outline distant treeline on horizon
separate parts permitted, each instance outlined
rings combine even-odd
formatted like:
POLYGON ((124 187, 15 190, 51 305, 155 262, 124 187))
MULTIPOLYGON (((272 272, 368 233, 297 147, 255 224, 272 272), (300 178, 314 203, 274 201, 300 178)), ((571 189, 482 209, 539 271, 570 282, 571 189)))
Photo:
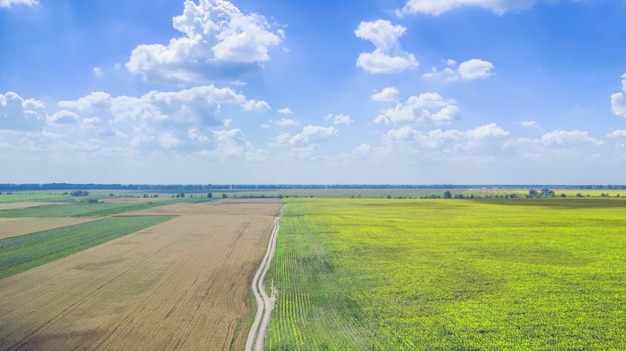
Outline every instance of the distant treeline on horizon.
POLYGON ((476 188, 493 189, 523 189, 540 188, 563 189, 626 189, 626 185, 564 185, 518 184, 487 185, 483 184, 466 185, 452 184, 432 184, 428 185, 412 184, 309 184, 194 184, 85 184, 61 183, 31 184, 20 184, 0 183, 0 191, 24 191, 47 190, 126 190, 131 191, 135 190, 164 192, 185 190, 189 192, 210 190, 233 191, 298 189, 422 189, 472 189, 476 188))

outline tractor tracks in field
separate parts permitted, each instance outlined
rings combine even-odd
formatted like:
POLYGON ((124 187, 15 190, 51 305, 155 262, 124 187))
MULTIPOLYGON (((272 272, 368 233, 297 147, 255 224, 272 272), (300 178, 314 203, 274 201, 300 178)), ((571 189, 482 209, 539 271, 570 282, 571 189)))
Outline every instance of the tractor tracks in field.
POLYGON ((284 210, 284 205, 274 220, 274 227, 270 236, 267 250, 257 271, 254 276, 251 287, 257 303, 257 312, 246 341, 245 351, 263 351, 265 342, 265 338, 271 313, 274 306, 274 295, 268 296, 263 283, 266 274, 269 269, 275 253, 278 234, 280 225, 279 222, 284 210))

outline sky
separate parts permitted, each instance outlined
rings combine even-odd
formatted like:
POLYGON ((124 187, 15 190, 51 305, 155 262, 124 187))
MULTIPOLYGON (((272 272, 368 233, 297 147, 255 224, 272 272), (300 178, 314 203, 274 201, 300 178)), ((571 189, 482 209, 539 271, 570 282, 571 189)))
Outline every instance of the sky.
POLYGON ((10 183, 297 184, 626 184, 626 2, 619 0, 393 0, 330 1, 250 0, 0 0, 0 183, 10 183))

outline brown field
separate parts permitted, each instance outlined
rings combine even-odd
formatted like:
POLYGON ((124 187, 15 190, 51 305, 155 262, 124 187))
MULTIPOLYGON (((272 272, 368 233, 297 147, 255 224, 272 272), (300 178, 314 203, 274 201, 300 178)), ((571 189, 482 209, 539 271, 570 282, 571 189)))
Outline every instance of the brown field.
POLYGON ((102 219, 102 217, 73 217, 51 218, 35 217, 33 218, 0 218, 0 239, 4 239, 10 237, 34 233, 41 231, 53 229, 87 222, 102 219))
POLYGON ((250 295, 250 282, 266 249, 274 218, 281 206, 277 200, 267 200, 223 201, 199 204, 165 206, 140 212, 144 215, 159 214, 177 214, 177 218, 0 281, 0 350, 242 350, 255 307, 250 295))

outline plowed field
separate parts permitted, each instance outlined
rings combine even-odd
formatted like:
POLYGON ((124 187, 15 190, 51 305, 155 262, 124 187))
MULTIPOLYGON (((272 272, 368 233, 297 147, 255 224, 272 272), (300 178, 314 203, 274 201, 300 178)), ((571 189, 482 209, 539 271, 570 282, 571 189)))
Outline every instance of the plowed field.
POLYGON ((277 200, 248 200, 165 206, 134 213, 143 215, 166 214, 179 216, 167 222, 123 237, 0 281, 0 350, 226 350, 243 348, 254 307, 249 291, 250 281, 266 249, 274 218, 281 206, 277 200))

